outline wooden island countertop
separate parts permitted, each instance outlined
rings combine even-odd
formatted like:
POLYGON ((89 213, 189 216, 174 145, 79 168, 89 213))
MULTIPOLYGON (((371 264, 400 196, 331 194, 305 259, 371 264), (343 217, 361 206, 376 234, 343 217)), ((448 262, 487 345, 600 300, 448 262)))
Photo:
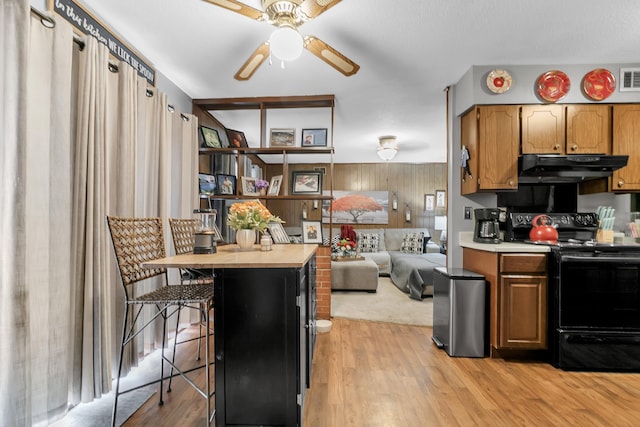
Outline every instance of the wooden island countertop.
POLYGON ((187 254, 171 256, 144 263, 144 267, 181 268, 302 268, 315 253, 318 248, 318 244, 273 244, 271 251, 261 251, 259 245, 255 245, 251 250, 240 250, 236 244, 217 246, 217 254, 187 254))

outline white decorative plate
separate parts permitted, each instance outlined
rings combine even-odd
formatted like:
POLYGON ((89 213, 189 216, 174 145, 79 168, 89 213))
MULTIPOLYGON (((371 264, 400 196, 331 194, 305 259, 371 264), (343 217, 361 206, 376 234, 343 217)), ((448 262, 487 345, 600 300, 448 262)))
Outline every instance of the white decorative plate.
POLYGON ((498 94, 503 93, 509 90, 512 83, 512 78, 509 73, 505 70, 495 69, 490 72, 487 76, 487 87, 493 92, 498 94))

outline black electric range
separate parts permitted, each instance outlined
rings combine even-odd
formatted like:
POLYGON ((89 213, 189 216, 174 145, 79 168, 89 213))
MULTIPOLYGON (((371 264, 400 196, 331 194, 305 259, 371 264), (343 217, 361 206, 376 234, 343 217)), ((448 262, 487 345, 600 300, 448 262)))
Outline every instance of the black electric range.
POLYGON ((551 363, 556 367, 567 370, 606 371, 623 371, 640 372, 640 244, 596 243, 597 225, 597 215, 593 213, 560 213, 548 214, 559 235, 558 242, 531 242, 529 238, 533 218, 539 214, 532 213, 509 213, 506 224, 505 241, 550 245, 548 261, 549 350, 551 363))

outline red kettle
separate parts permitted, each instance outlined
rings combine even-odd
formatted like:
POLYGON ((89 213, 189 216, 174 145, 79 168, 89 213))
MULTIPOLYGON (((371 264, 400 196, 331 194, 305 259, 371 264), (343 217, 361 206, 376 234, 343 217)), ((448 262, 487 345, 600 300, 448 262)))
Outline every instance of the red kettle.
POLYGON ((552 225, 552 219, 547 215, 541 214, 533 218, 532 223, 533 227, 529 234, 530 239, 535 242, 551 242, 556 243, 558 239, 558 233, 556 229, 552 225))

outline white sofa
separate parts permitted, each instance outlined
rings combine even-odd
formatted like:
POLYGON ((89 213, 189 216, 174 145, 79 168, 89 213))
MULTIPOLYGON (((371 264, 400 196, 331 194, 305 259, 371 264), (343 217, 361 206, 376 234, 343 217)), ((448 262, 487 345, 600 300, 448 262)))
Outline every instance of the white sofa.
MULTIPOLYGON (((442 252, 441 245, 431 241, 429 230, 425 228, 377 228, 373 229, 356 229, 359 245, 360 255, 377 263, 379 275, 389 276, 391 280, 399 289, 408 294, 411 298, 420 300, 425 296, 433 296, 432 275, 434 268, 441 266, 446 266, 446 256, 442 252), (408 234, 414 234, 423 232, 422 253, 408 253, 401 248, 408 234), (374 234, 378 234, 378 244, 377 251, 367 246, 374 234)), ((339 235, 339 231, 334 231, 333 236, 339 235)))
MULTIPOLYGON (((446 266, 446 256, 442 253, 442 248, 440 244, 431 241, 429 230, 425 228, 357 228, 356 232, 361 256, 373 261, 378 267, 378 275, 389 276, 394 285, 414 299, 421 299, 425 296, 433 295, 432 277, 433 269, 439 266, 446 266), (409 233, 415 234, 423 232, 422 253, 407 253, 402 251, 403 242, 409 233), (369 251, 362 247, 364 241, 370 239, 373 235, 377 235, 378 244, 377 250, 369 251)), ((299 228, 286 228, 287 232, 295 242, 300 233, 299 228)), ((323 228, 324 245, 330 245, 330 235, 328 228, 323 228)), ((339 228, 334 227, 331 236, 335 239, 339 238, 340 232, 339 228)), ((353 285, 350 289, 367 290, 368 286, 353 285)))

